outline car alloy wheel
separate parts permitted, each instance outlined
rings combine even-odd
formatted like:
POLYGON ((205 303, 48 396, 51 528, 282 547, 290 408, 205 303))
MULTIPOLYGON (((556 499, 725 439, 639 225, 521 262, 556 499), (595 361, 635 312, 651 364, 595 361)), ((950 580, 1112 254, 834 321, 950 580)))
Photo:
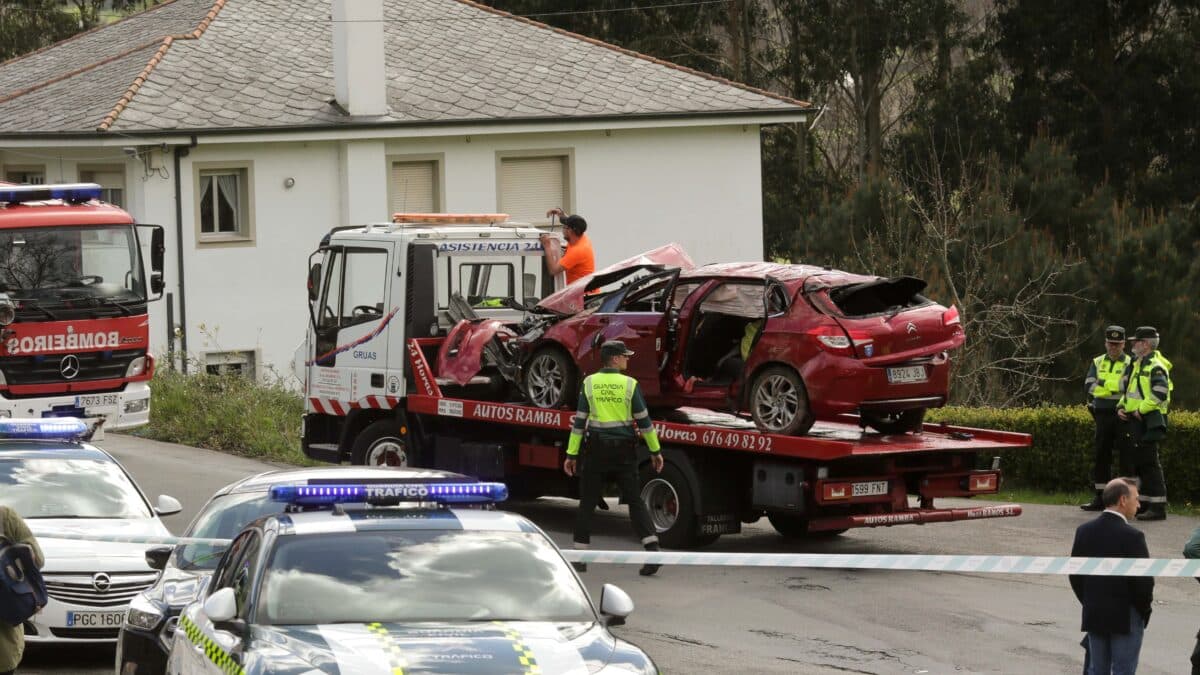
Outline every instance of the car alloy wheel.
POLYGON ((556 407, 561 400, 563 395, 564 381, 566 377, 559 362, 549 353, 536 355, 530 365, 527 377, 527 391, 531 400, 536 406, 546 408, 556 407))
POLYGON ((766 377, 754 391, 753 402, 755 419, 761 421, 768 431, 777 432, 786 429, 800 412, 800 395, 793 383, 786 377, 781 374, 771 374, 766 377))
POLYGON ((655 530, 660 533, 670 530, 675 525, 679 510, 679 497, 674 487, 667 481, 660 478, 653 478, 643 486, 640 497, 648 508, 655 530))

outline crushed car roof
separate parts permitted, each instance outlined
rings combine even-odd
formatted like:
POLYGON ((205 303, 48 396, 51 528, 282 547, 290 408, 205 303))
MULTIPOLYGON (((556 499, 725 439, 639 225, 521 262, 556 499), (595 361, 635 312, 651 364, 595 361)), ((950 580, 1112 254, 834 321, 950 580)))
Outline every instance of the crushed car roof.
POLYGON ((620 261, 579 279, 545 298, 537 304, 538 309, 559 314, 570 315, 583 311, 585 294, 589 291, 614 282, 639 270, 654 267, 666 268, 671 267, 689 271, 694 268, 695 264, 679 244, 671 243, 665 245, 620 261))

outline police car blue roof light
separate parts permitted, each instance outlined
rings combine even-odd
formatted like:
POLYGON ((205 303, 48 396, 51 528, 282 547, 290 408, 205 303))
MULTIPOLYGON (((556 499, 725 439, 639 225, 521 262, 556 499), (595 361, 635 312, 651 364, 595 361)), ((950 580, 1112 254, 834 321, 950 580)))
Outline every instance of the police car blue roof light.
POLYGON ((60 200, 70 203, 79 203, 101 199, 102 189, 100 185, 92 183, 72 183, 68 184, 0 186, 0 202, 14 203, 37 202, 51 200, 60 200))
POLYGON ((85 437, 89 431, 89 427, 82 421, 72 418, 49 418, 45 419, 0 419, 0 439, 9 440, 75 440, 85 437))
POLYGON ((271 487, 269 493, 271 500, 302 506, 314 506, 344 503, 368 503, 391 504, 404 502, 450 504, 483 504, 500 502, 507 499, 508 489, 503 483, 481 482, 446 483, 429 483, 409 482, 405 483, 296 485, 279 485, 271 487))

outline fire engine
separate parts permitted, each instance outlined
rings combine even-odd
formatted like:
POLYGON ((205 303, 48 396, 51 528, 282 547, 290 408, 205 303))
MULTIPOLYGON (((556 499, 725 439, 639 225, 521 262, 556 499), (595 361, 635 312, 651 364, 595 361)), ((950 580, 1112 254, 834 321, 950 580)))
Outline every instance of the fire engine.
MULTIPOLYGON (((506 482, 515 497, 578 496, 577 482, 561 470, 573 410, 537 408, 522 400, 512 374, 482 371, 466 380, 437 373, 437 355, 458 321, 522 322, 531 308, 557 284, 546 272, 539 228, 506 222, 506 215, 397 214, 390 223, 334 228, 309 259, 309 329, 293 364, 304 385, 303 451, 308 457, 326 462, 435 468, 506 482)), ((935 500, 998 493, 1002 479, 997 452, 1028 447, 1032 440, 1025 434, 927 424, 917 433, 885 435, 866 432, 854 415, 820 422, 803 437, 759 432, 747 418, 686 408, 655 417, 655 427, 664 447, 665 469, 659 474, 644 468, 642 492, 665 546, 700 547, 765 516, 783 536, 800 537, 836 533, 852 528, 1018 516, 1022 508, 1014 504, 935 506, 935 500)))
POLYGON ((97 184, 16 185, 0 182, 0 417, 79 417, 107 429, 125 429, 148 423, 150 411, 150 383, 155 363, 149 351, 148 302, 163 296, 164 235, 161 226, 136 224, 131 215, 116 206, 100 202, 102 188, 97 184), (149 235, 150 272, 147 277, 142 254, 145 233, 149 235))

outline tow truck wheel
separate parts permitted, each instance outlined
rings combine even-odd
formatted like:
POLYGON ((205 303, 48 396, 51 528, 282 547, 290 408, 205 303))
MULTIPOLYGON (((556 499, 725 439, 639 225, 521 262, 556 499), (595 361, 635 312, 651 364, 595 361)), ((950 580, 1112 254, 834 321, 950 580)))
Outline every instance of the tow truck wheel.
POLYGON ((538 408, 556 409, 575 405, 578 389, 576 368, 569 357, 559 349, 552 347, 544 347, 535 352, 526 364, 523 388, 526 398, 538 408))
POLYGON ((695 548, 705 546, 716 541, 720 535, 703 535, 698 532, 692 490, 683 473, 669 460, 664 467, 662 473, 655 473, 648 464, 642 471, 642 488, 640 496, 649 511, 652 524, 660 540, 661 545, 670 548, 695 548))
POLYGON ((400 434, 404 424, 392 418, 374 422, 365 428, 355 440, 352 451, 352 464, 357 465, 384 467, 409 467, 413 464, 412 449, 406 439, 412 436, 408 434, 400 434))
POLYGON ((868 426, 883 434, 899 434, 907 432, 920 430, 925 416, 925 409, 915 409, 894 413, 869 413, 865 412, 861 414, 861 420, 865 426, 868 426))
POLYGON ((758 429, 764 432, 787 435, 802 435, 810 429, 815 422, 804 385, 799 375, 793 369, 782 366, 773 366, 766 369, 755 378, 749 394, 749 405, 753 420, 758 429))
POLYGON ((805 538, 809 539, 833 537, 844 533, 846 529, 829 530, 813 532, 808 531, 808 519, 803 516, 780 513, 769 513, 767 516, 769 521, 779 534, 785 537, 798 539, 805 538))

